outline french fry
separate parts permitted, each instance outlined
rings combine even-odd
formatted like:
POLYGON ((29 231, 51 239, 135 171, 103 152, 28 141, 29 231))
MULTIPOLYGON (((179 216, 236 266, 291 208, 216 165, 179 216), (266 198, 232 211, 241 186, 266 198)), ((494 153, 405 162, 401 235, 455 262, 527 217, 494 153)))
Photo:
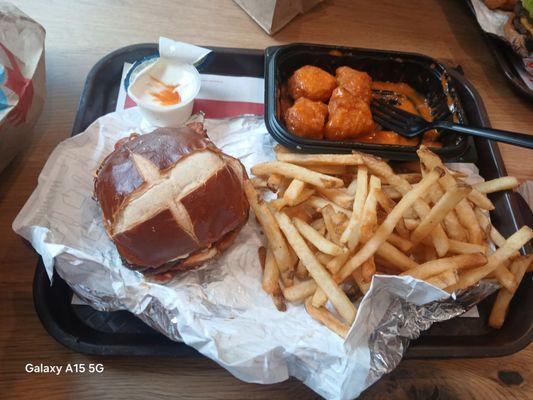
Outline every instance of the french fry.
POLYGON ((303 300, 310 296, 314 293, 317 288, 316 282, 312 278, 304 281, 297 283, 292 286, 287 288, 283 288, 282 291, 283 295, 287 301, 292 302, 298 302, 303 300))
POLYGON ((385 220, 378 228, 372 237, 346 264, 335 276, 337 282, 342 282, 358 268, 366 260, 375 253, 378 249, 386 240, 402 216, 405 210, 415 204, 418 199, 425 194, 428 189, 438 180, 443 172, 441 168, 437 168, 429 173, 411 190, 405 194, 385 220))
POLYGON ((318 173, 303 167, 285 162, 275 161, 270 162, 266 162, 252 166, 252 172, 254 175, 261 176, 272 174, 279 174, 286 177, 297 179, 315 186, 326 188, 343 187, 344 183, 341 179, 318 173))
POLYGON ((469 193, 468 198, 473 204, 482 209, 487 210, 494 210, 495 207, 488 197, 484 194, 475 189, 474 189, 469 193))
POLYGON ((286 307, 281 290, 279 283, 280 274, 278 266, 270 248, 268 248, 266 253, 265 266, 263 273, 262 284, 263 289, 266 293, 270 294, 276 307, 280 311, 286 311, 286 307))
POLYGON ((445 288, 455 284, 458 282, 459 277, 456 269, 451 269, 443 272, 437 275, 430 277, 425 281, 441 289, 445 289, 445 288))
MULTIPOLYGON (((506 240, 501 234, 495 227, 491 225, 489 233, 489 236, 494 243, 497 247, 500 247, 504 245, 506 240)), ((514 258, 519 257, 520 253, 517 251, 510 257, 514 258)), ((502 267, 503 266, 501 266, 497 268, 499 268, 501 271, 502 267)), ((500 280, 500 278, 497 279, 500 280)))
POLYGON ((267 189, 268 187, 267 180, 266 180, 262 178, 255 177, 250 179, 251 182, 255 189, 267 189))
POLYGON ((332 242, 328 240, 324 237, 311 226, 303 221, 297 218, 293 219, 294 224, 302 236, 306 239, 318 249, 322 252, 328 254, 335 256, 342 254, 343 250, 341 247, 332 242))
POLYGON ((498 178, 488 181, 487 181, 474 185, 474 187, 478 192, 486 194, 505 190, 509 190, 517 188, 519 184, 518 180, 514 177, 510 176, 498 178))
POLYGON ((351 209, 354 200, 352 196, 348 195, 344 189, 331 189, 317 188, 317 191, 325 197, 341 207, 347 209, 351 209))
MULTIPOLYGON (((505 288, 500 288, 489 317, 489 326, 499 330, 504 323, 507 312, 507 310, 516 290, 510 291, 505 288)), ((525 273, 532 264, 533 259, 533 255, 530 254, 514 260, 510 267, 510 270, 513 274, 517 282, 521 282, 525 273)))
MULTIPOLYGON (((311 222, 310 224, 315 230, 320 231, 325 228, 326 228, 325 221, 325 219, 323 218, 318 218, 311 222)), ((306 222, 310 223, 307 221, 306 221, 306 222)))
POLYGON ((412 242, 394 233, 391 233, 387 239, 387 241, 405 253, 408 253, 409 251, 413 246, 412 242))
POLYGON ((391 199, 395 201, 397 201, 401 199, 402 198, 402 194, 396 189, 390 185, 383 185, 382 188, 383 192, 391 199))
POLYGON ((489 233, 489 236, 494 243, 497 247, 500 247, 504 245, 506 240, 497 229, 493 226, 491 226, 491 229, 489 233))
POLYGON ((359 241, 361 217, 368 191, 368 175, 367 168, 363 167, 359 167, 357 173, 357 186, 353 204, 352 212, 347 226, 341 237, 341 242, 348 244, 349 249, 354 249, 357 245, 359 241))
POLYGON ((477 219, 483 233, 484 239, 489 236, 491 227, 491 223, 489 218, 481 208, 477 207, 474 210, 475 215, 477 219))
MULTIPOLYGON (((450 244, 449 252, 455 254, 466 254, 481 253, 486 254, 487 250, 486 246, 466 242, 462 242, 451 239, 449 239, 449 246, 450 244)), ((427 246, 432 246, 432 242, 429 238, 425 238, 422 243, 427 246)))
MULTIPOLYGON (((474 213, 473 209, 467 199, 464 199, 459 202, 455 208, 458 218, 462 226, 467 230, 470 243, 483 244, 483 235, 474 213)), ((432 169, 436 167, 444 167, 439 157, 424 146, 420 146, 417 152, 423 165, 428 169, 432 169)), ((448 190, 456 185, 456 179, 445 169, 446 173, 439 181, 444 190, 448 190)))
MULTIPOLYGON (((454 210, 447 213, 442 222, 446 233, 450 239, 458 240, 463 242, 467 240, 466 232, 460 223, 454 210)), ((433 203, 437 203, 440 198, 445 194, 440 187, 440 185, 435 185, 430 192, 430 196, 433 203)))
POLYGON ((366 243, 371 236, 377 224, 377 201, 375 195, 376 191, 381 188, 381 181, 376 176, 372 175, 370 178, 369 186, 369 190, 364 206, 362 216, 360 220, 361 225, 360 230, 360 242, 366 243))
POLYGON ((279 211, 288 205, 285 199, 282 197, 283 198, 278 198, 271 201, 267 204, 267 207, 273 212, 279 211))
MULTIPOLYGON (((398 275, 399 273, 403 272, 403 270, 394 265, 385 259, 381 257, 376 253, 374 256, 374 259, 376 264, 376 268, 379 270, 386 270, 390 272, 390 274, 394 275, 398 275)), ((354 275, 356 271, 357 271, 361 268, 357 268, 353 275, 354 275)))
POLYGON ((282 213, 278 212, 275 216, 278 223, 287 240, 307 269, 312 277, 320 288, 324 291, 336 310, 342 317, 345 321, 351 324, 354 320, 356 311, 355 307, 350 301, 346 295, 316 258, 307 245, 296 228, 292 223, 288 216, 282 213))
MULTIPOLYGON (((284 179, 284 177, 278 174, 271 174, 267 179, 267 187, 273 192, 277 192, 284 179)), ((262 178, 254 178, 257 179, 264 179, 262 178)))
MULTIPOLYGON (((419 243, 427 236, 431 233, 431 232, 460 201, 466 197, 471 190, 470 186, 462 185, 455 185, 447 191, 444 194, 437 202, 426 217, 422 219, 420 223, 412 233, 410 238, 413 245, 417 245, 419 243)), ((441 256, 444 254, 438 254, 441 256)), ((447 247, 449 248, 449 243, 447 247)))
POLYGON ((312 207, 313 207, 320 210, 328 205, 331 205, 335 212, 339 212, 344 214, 348 216, 349 216, 353 213, 351 211, 343 208, 334 203, 329 200, 316 196, 312 196, 308 199, 307 199, 305 203, 312 207))
MULTIPOLYGON (((506 267, 504 263, 495 269, 493 273, 499 282, 506 288, 513 291, 513 286, 517 284, 517 283, 512 274, 506 267)), ((489 225, 484 229, 488 231, 488 235, 498 247, 504 246, 506 239, 490 224, 490 220, 478 211, 475 215, 481 220, 480 225, 484 223, 489 225)), ((510 256, 514 258, 520 256, 518 251, 514 253, 510 256)))
POLYGON ((283 208, 283 212, 289 216, 289 217, 293 218, 297 217, 309 223, 314 219, 313 216, 314 211, 305 204, 301 203, 297 205, 292 207, 287 206, 283 208))
POLYGON ((361 157, 356 154, 301 154, 293 153, 277 152, 276 157, 278 161, 291 163, 305 166, 310 165, 314 166, 319 165, 339 165, 343 166, 352 165, 360 165, 363 163, 361 157))
MULTIPOLYGON (((504 244, 488 257, 487 262, 484 266, 469 270, 461 275, 458 283, 449 287, 446 290, 450 292, 466 288, 478 282, 491 273, 511 257, 523 246, 533 238, 533 232, 530 227, 524 226, 508 238, 504 244)), ((514 287, 517 283, 516 281, 514 287)))
POLYGON ((346 190, 347 194, 351 196, 355 196, 357 184, 357 180, 355 179, 353 179, 347 187, 346 190))
POLYGON ((332 211, 331 209, 332 213, 331 215, 333 223, 340 225, 347 223, 348 218, 349 219, 346 214, 334 212, 333 208, 332 211))
MULTIPOLYGON (((386 213, 390 213, 395 206, 396 202, 387 196, 387 195, 383 190, 383 185, 380 190, 376 190, 375 196, 377 201, 380 206, 386 213)), ((407 239, 410 237, 410 232, 406 227, 403 219, 401 219, 395 228, 398 233, 402 238, 407 239)))
POLYGON ((289 287, 292 283, 292 279, 290 276, 294 266, 292 257, 286 242, 274 217, 250 181, 246 180, 244 183, 244 190, 249 203, 257 218, 268 240, 269 249, 271 248, 281 273, 284 285, 289 287))
POLYGON ((356 284, 363 295, 367 293, 370 287, 370 282, 366 282, 363 278, 362 270, 363 269, 359 268, 353 272, 352 277, 353 277, 356 284))
POLYGON ((344 265, 348 260, 350 258, 351 254, 350 252, 346 252, 336 257, 335 257, 326 264, 326 268, 333 274, 336 274, 344 265))
POLYGON ((383 185, 378 191, 377 189, 375 195, 377 201, 381 208, 387 212, 388 213, 390 213, 397 203, 389 197, 386 193, 385 193, 383 185))
POLYGON ((279 290, 279 284, 280 274, 279 269, 272 252, 270 248, 267 248, 266 254, 262 282, 262 286, 264 291, 270 294, 272 294, 279 290))
POLYGON ((363 263, 360 269, 361 271, 362 277, 364 282, 369 283, 371 282, 372 278, 376 271, 376 267, 373 256, 371 257, 363 263))
POLYGON ((518 283, 514 277, 514 276, 507 268, 505 264, 501 264, 492 272, 496 278, 502 286, 511 291, 515 290, 518 283))
POLYGON ((296 267, 296 271, 295 274, 298 279, 303 280, 308 278, 309 276, 307 269, 305 267, 301 261, 302 260, 299 260, 296 267))
POLYGON ((326 265, 333 257, 334 256, 320 252, 318 252, 315 254, 318 260, 322 265, 326 265))
MULTIPOLYGON (((332 241, 338 245, 342 245, 339 232, 337 230, 338 224, 335 223, 334 218, 335 212, 332 206, 328 205, 322 209, 323 220, 326 226, 326 230, 329 234, 332 241)), ((344 214, 339 214, 342 215, 344 214)))
POLYGON ((409 231, 413 231, 417 228, 420 223, 420 220, 416 219, 408 218, 404 218, 403 220, 406 227, 409 231))
POLYGON ((297 179, 293 179, 285 191, 283 198, 288 205, 293 206, 297 204, 297 200, 302 193, 305 187, 305 182, 297 179))
POLYGON ((455 211, 456 210, 451 210, 445 217, 443 221, 444 227, 445 230, 450 239, 456 240, 462 242, 466 241, 467 239, 466 231, 465 230, 460 223, 455 211))
POLYGON ((313 195, 315 194, 315 190, 312 188, 304 188, 300 195, 294 199, 294 206, 301 204, 307 200, 313 195))
POLYGON ((403 271, 406 271, 418 267, 417 263, 395 247, 391 244, 385 240, 378 248, 375 254, 385 260, 396 269, 403 271))
POLYGON ((482 253, 471 254, 459 255, 443 258, 433 260, 420 265, 412 269, 406 271, 400 274, 404 276, 408 275, 418 279, 426 279, 432 276, 437 275, 446 271, 454 269, 457 270, 476 267, 486 264, 488 258, 482 253))
POLYGON ((329 175, 342 175, 346 174, 346 167, 343 165, 307 165, 307 169, 308 168, 316 172, 329 175))
POLYGON ((346 324, 340 321, 334 316, 324 307, 318 308, 313 306, 309 300, 306 300, 305 305, 306 310, 312 318, 316 320, 326 326, 342 338, 346 338, 348 334, 349 330, 349 326, 346 324))
POLYGON ((321 307, 325 305, 327 303, 328 299, 326 295, 322 289, 318 288, 317 288, 312 297, 312 305, 315 307, 321 307))

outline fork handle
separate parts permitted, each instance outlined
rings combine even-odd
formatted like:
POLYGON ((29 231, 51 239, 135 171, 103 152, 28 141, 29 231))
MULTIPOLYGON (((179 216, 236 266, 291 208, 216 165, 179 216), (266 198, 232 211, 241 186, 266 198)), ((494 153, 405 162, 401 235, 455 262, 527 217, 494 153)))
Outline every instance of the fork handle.
POLYGON ((524 134, 489 128, 471 127, 460 125, 445 121, 441 121, 431 125, 437 128, 442 128, 475 136, 493 140, 532 149, 533 147, 533 135, 524 134))

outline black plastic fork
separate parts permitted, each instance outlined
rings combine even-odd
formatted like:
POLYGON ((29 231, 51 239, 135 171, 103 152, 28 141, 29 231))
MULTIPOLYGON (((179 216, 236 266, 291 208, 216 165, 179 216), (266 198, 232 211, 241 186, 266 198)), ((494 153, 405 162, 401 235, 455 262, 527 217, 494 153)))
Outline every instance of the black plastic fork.
POLYGON ((533 148, 533 135, 512 132, 488 128, 470 127, 450 122, 446 120, 450 113, 446 106, 446 110, 438 114, 433 122, 429 122, 420 116, 408 112, 398 108, 381 98, 373 98, 371 104, 371 108, 374 120, 384 128, 389 129, 407 138, 412 138, 432 129, 444 129, 484 138, 489 139, 527 148, 533 148))

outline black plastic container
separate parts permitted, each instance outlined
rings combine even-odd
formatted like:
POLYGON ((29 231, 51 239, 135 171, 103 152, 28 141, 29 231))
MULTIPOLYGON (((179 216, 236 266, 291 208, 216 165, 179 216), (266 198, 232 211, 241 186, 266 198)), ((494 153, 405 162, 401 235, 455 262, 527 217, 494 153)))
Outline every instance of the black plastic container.
MULTIPOLYGON (((467 123, 468 119, 464 112, 461 102, 455 91, 453 80, 444 66, 432 58, 419 54, 324 45, 306 44, 291 44, 282 46, 269 47, 265 51, 265 120, 268 131, 279 143, 294 150, 309 152, 347 153, 356 150, 374 154, 390 159, 396 160, 417 159, 416 146, 391 145, 350 141, 335 141, 308 139, 291 134, 286 128, 281 116, 279 97, 281 92, 280 87, 285 83, 295 70, 305 65, 314 65, 334 74, 336 69, 341 66, 348 66, 368 73, 375 81, 402 82, 408 84, 425 97, 429 104, 450 103, 457 121, 461 123, 467 123)), ((468 136, 448 131, 441 130, 439 140, 442 144, 442 148, 434 150, 445 160, 475 161, 475 152, 473 148, 473 140, 468 136)))
MULTIPOLYGON (((89 306, 71 304, 72 290, 56 273, 51 285, 40 259, 36 268, 33 289, 35 309, 44 327, 56 340, 74 351, 97 355, 146 356, 184 357, 198 354, 195 350, 182 343, 172 341, 149 327, 128 311, 104 312, 97 311, 89 306)), ((488 327, 486 323, 493 299, 487 299, 479 305, 481 318, 457 318, 434 325, 409 346, 405 358, 434 358, 499 356, 513 353, 528 345, 533 337, 533 283, 529 274, 523 281, 512 301, 507 319, 501 330, 495 330, 488 327)), ((81 98, 73 129, 72 136, 82 132, 98 117, 115 109, 123 65, 157 52, 157 44, 140 44, 120 49, 103 58, 89 73, 81 98)), ((213 48, 213 55, 209 62, 201 68, 201 72, 214 74, 263 77, 264 51, 237 49, 213 48)), ((494 224, 505 236, 509 235, 525 224, 533 225, 531 213, 527 205, 521 204, 521 198, 517 193, 505 192, 490 195, 497 209, 490 214, 494 224)), ((473 87, 459 74, 450 69, 451 75, 466 116, 472 124, 490 126, 483 104, 473 87)), ((479 154, 478 166, 482 175, 487 179, 492 179, 506 174, 497 144, 483 139, 475 139, 479 154)))

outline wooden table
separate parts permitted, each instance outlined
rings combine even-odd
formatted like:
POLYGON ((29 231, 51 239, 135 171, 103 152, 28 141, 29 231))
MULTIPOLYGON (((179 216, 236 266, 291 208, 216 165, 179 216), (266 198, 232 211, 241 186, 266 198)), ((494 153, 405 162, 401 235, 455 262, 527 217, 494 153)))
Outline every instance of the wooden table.
MULTIPOLYGON (((37 258, 33 250, 11 231, 11 222, 36 185, 39 172, 53 148, 69 135, 84 80, 90 68, 105 54, 120 47, 140 42, 155 42, 161 35, 202 45, 261 48, 274 44, 300 41, 419 52, 436 58, 452 66, 461 65, 466 75, 480 92, 494 127, 532 133, 533 105, 515 95, 491 56, 475 23, 462 1, 415 0, 393 1, 328 1, 295 20, 274 37, 269 37, 232 1, 99 0, 85 1, 53 0, 45 1, 11 0, 19 7, 46 27, 47 100, 44 111, 26 148, 0 176, 0 393, 2 398, 80 399, 104 397, 116 399, 173 398, 316 398, 316 394, 295 380, 269 386, 242 383, 208 359, 153 359, 89 357, 71 352, 57 343, 44 331, 33 309, 31 282, 37 258), (23 368, 27 362, 61 365, 69 363, 104 363, 105 373, 51 376, 26 374, 23 368)), ((531 365, 533 350, 531 345, 515 355, 494 359, 452 360, 406 360, 391 374, 365 392, 362 398, 419 398, 446 399, 533 398, 531 365), (516 372, 502 375, 500 371, 516 372)), ((508 172, 522 179, 533 179, 532 152, 508 146, 501 146, 508 172)))

